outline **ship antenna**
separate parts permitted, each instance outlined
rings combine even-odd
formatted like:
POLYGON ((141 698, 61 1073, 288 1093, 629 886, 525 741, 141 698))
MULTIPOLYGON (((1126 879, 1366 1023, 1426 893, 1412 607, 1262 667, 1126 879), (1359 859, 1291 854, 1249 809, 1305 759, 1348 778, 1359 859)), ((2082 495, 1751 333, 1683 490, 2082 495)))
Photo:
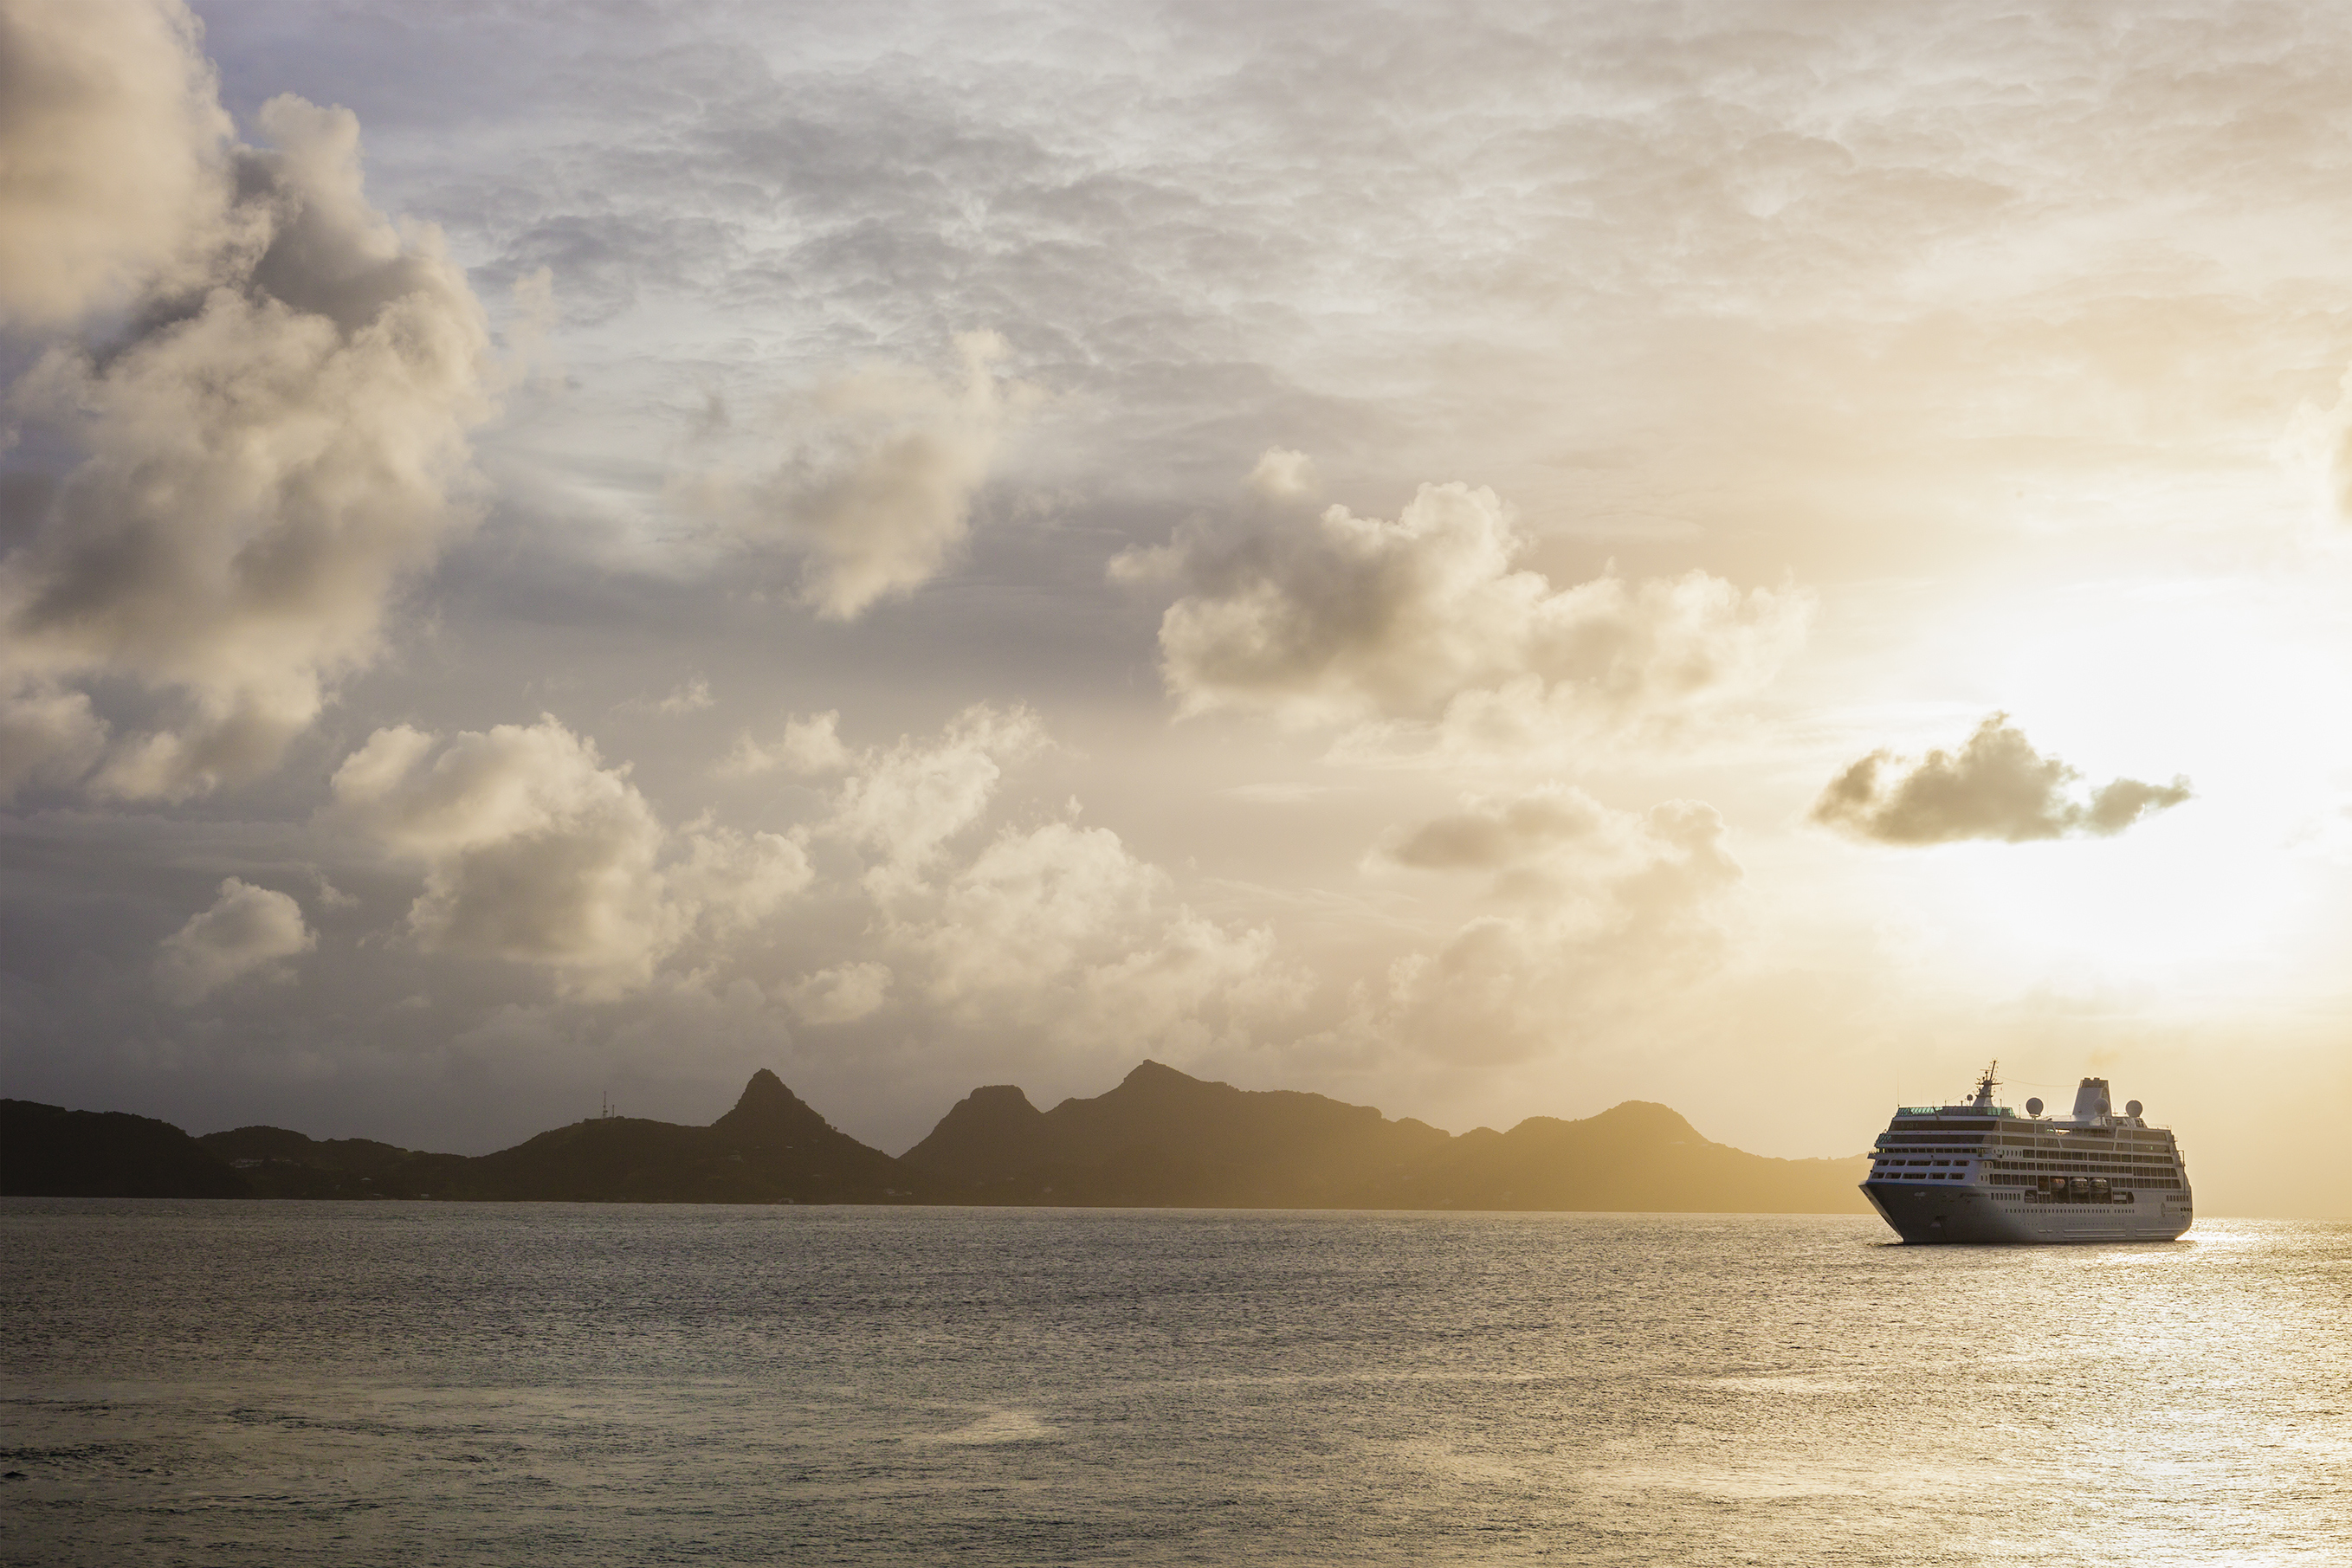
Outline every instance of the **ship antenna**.
POLYGON ((1978 1098, 1980 1103, 1990 1104, 1999 1083, 1996 1074, 1999 1061, 1995 1059, 1984 1072, 1978 1085, 1978 1098))

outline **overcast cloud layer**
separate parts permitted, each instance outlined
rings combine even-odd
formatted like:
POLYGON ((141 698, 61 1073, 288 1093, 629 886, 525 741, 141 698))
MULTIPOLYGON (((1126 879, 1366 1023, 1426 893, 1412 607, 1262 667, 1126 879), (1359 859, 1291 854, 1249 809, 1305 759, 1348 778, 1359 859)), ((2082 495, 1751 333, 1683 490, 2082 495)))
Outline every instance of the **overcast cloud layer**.
POLYGON ((1314 1088, 1457 1127, 1663 1099, 1715 1137, 1778 1155, 1850 1153, 1895 1096, 1957 1092, 1993 1054, 2014 1082, 2063 1088, 2095 1070, 2171 1119, 2204 1106, 2205 1186, 2352 1206, 2352 1179, 2301 1166, 2227 1110, 2251 1064, 2340 1091, 2352 747, 2320 700, 2348 674, 2352 26, 2319 5, 1537 7, 940 5, 897 9, 0 1, 0 1093, 480 1150, 596 1107, 707 1121, 764 1064, 855 1134, 898 1150, 978 1082, 1097 1093, 1144 1055, 1250 1086, 1314 1088))

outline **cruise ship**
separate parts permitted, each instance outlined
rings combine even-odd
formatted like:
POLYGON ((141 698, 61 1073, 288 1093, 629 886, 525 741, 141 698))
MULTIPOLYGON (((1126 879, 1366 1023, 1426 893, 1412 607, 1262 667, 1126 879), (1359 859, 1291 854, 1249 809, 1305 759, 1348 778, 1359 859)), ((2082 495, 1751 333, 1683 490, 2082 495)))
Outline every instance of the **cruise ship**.
POLYGON ((1861 1190, 1880 1215, 1909 1243, 2036 1243, 2172 1240, 2193 1222, 2192 1198, 2182 1156, 2170 1130, 2147 1126, 2137 1100, 2115 1112, 2105 1078, 2083 1078, 2070 1116, 2044 1116, 2041 1099, 2028 1099, 2023 1113, 1995 1103, 1996 1077, 1989 1067, 1967 1103, 1899 1108, 1876 1142, 1872 1169, 1861 1190))

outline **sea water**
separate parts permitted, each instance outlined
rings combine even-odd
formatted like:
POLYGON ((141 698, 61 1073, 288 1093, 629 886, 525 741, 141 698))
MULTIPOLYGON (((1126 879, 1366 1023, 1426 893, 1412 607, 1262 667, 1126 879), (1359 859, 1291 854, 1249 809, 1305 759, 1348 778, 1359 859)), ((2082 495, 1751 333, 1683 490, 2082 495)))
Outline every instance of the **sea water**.
POLYGON ((2352 1225, 2206 1221, 2178 1244, 2080 1248, 1908 1248, 1865 1218, 1379 1214, 15 1200, 0 1203, 0 1562, 50 1564, 1203 1563, 2347 1563, 2352 1546, 2352 1225))

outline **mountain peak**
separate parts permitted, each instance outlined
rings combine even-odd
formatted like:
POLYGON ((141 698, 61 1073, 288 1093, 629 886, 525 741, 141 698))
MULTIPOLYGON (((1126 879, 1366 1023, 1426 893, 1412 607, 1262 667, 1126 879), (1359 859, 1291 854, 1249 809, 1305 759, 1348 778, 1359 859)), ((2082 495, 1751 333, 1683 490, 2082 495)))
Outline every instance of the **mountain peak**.
POLYGON ((824 1125, 823 1119, 794 1094, 772 1071, 762 1067, 751 1077, 734 1107, 711 1125, 736 1134, 757 1134, 780 1131, 814 1124, 824 1125))
POLYGON ((802 1103, 772 1070, 764 1067, 754 1071, 739 1099, 737 1109, 763 1104, 802 1103))
POLYGON ((1651 1137, 1700 1143, 1707 1143, 1679 1113, 1662 1103, 1637 1100, 1622 1102, 1591 1118, 1594 1124, 1616 1129, 1635 1130, 1651 1137))
POLYGON ((1106 1105, 1173 1103, 1213 1103, 1244 1092, 1223 1082, 1199 1079, 1153 1060, 1144 1059, 1112 1089, 1097 1098, 1106 1105))
POLYGON ((949 1111, 929 1135, 900 1156, 912 1166, 969 1179, 1009 1170, 1024 1170, 1040 1159, 1039 1141, 1045 1118, 1018 1086, 1004 1084, 978 1087, 949 1111))

